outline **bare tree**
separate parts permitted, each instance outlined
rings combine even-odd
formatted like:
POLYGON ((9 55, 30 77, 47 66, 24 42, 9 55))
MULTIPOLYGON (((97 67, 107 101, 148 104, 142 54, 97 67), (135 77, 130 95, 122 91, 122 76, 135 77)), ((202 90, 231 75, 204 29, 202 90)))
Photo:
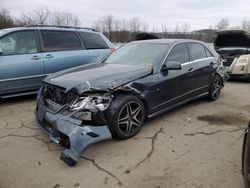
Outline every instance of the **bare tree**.
POLYGON ((243 30, 250 31, 250 21, 245 19, 245 20, 242 21, 241 27, 243 30))
POLYGON ((136 17, 134 17, 130 19, 129 24, 131 33, 138 33, 141 29, 141 22, 140 18, 136 17))
POLYGON ((79 16, 76 16, 70 13, 60 12, 55 12, 51 14, 49 24, 63 26, 78 26, 80 25, 80 21, 78 17, 79 16))
POLYGON ((228 28, 230 24, 230 22, 228 18, 221 18, 217 24, 216 27, 216 29, 220 30, 224 30, 228 28))
POLYGON ((119 34, 121 31, 121 22, 119 18, 116 18, 114 21, 114 26, 115 40, 116 42, 120 42, 120 39, 119 34))
POLYGON ((93 27, 98 30, 102 31, 103 33, 107 35, 107 36, 111 41, 112 37, 112 32, 114 28, 114 25, 115 19, 113 15, 106 15, 108 16, 101 17, 97 20, 94 23, 93 27))
POLYGON ((44 24, 48 24, 49 20, 49 18, 51 14, 50 10, 46 7, 39 7, 41 8, 34 9, 31 13, 27 14, 22 14, 21 16, 21 20, 19 20, 25 24, 23 25, 35 24, 39 24, 43 25, 44 24))
POLYGON ((185 33, 184 34, 190 31, 191 27, 189 24, 190 23, 184 22, 181 27, 181 32, 185 33))
POLYGON ((161 32, 164 34, 168 32, 168 28, 166 24, 161 24, 161 32))
POLYGON ((1 10, 0 11, 0 29, 11 27, 15 26, 14 25, 14 22, 13 17, 12 19, 8 11, 4 9, 3 9, 1 10))
POLYGON ((114 16, 110 14, 111 15, 108 15, 103 18, 105 26, 106 26, 108 34, 110 40, 112 40, 112 36, 111 32, 113 31, 114 25, 114 16))
POLYGON ((103 26, 102 19, 99 19, 95 21, 94 22, 92 27, 96 30, 103 32, 105 32, 105 28, 103 26))
POLYGON ((131 35, 131 40, 134 40, 141 30, 142 26, 142 23, 140 18, 138 17, 134 17, 130 19, 128 23, 129 23, 129 27, 131 35))

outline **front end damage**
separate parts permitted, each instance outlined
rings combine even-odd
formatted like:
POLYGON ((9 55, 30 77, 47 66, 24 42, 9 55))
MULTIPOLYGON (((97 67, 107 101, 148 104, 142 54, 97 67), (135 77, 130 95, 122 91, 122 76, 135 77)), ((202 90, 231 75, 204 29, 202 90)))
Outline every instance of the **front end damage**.
POLYGON ((76 94, 70 91, 66 92, 63 88, 50 84, 44 83, 38 92, 37 107, 35 113, 37 126, 43 130, 50 138, 54 142, 61 145, 66 148, 61 155, 61 159, 69 165, 72 166, 76 164, 85 148, 90 145, 100 141, 113 138, 109 129, 109 123, 112 119, 112 115, 107 112, 111 102, 114 97, 114 93, 126 92, 139 93, 137 89, 133 88, 129 83, 116 88, 104 90, 88 87, 90 88, 80 94, 76 94))
POLYGON ((109 92, 103 92, 99 91, 96 93, 86 93, 80 97, 69 92, 65 93, 63 89, 49 84, 44 84, 39 91, 37 103, 37 108, 35 112, 37 124, 50 138, 52 141, 65 147, 65 149, 61 155, 61 159, 69 165, 75 165, 84 149, 89 145, 105 139, 111 139, 112 137, 106 121, 102 112, 106 110, 109 106, 111 99, 109 92))

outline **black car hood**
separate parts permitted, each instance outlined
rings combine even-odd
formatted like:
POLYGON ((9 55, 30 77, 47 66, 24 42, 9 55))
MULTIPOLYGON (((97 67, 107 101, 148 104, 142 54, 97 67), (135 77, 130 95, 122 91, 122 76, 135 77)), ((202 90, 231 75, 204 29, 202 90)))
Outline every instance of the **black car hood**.
POLYGON ((152 66, 145 66, 125 65, 117 64, 99 63, 95 63, 97 64, 92 64, 78 67, 55 73, 45 78, 44 82, 61 87, 66 89, 65 93, 70 90, 74 90, 75 92, 79 94, 85 91, 98 90, 111 90, 127 83, 131 82, 140 78, 148 75, 152 73, 152 66))
POLYGON ((228 47, 250 47, 250 33, 246 32, 248 31, 240 30, 226 30, 224 31, 220 31, 215 33, 214 39, 213 41, 215 48, 216 49, 228 47))

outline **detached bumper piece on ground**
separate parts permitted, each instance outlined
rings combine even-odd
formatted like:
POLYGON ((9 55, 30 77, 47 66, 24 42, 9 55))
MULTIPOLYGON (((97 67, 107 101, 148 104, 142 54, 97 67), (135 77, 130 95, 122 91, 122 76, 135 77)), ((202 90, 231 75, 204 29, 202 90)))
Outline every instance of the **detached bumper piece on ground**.
POLYGON ((87 125, 83 126, 81 121, 65 116, 58 114, 54 114, 51 112, 45 111, 40 105, 36 112, 36 121, 38 126, 49 136, 51 140, 58 144, 60 144, 66 148, 61 155, 61 159, 69 165, 72 166, 76 164, 85 148, 90 145, 103 140, 112 138, 111 134, 107 126, 89 126, 87 125))

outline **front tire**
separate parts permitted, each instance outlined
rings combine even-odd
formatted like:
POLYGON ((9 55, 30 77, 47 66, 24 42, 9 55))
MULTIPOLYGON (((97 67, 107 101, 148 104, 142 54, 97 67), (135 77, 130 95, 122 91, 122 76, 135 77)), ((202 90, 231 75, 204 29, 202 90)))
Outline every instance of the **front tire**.
POLYGON ((209 99, 212 101, 214 101, 218 99, 222 88, 223 87, 223 83, 221 77, 219 75, 215 75, 212 81, 209 91, 209 99))
MULTIPOLYGON (((116 100, 119 100, 119 104, 117 107, 110 125, 110 129, 113 137, 121 139, 127 139, 132 137, 136 135, 140 130, 143 124, 145 117, 145 108, 143 102, 138 98, 134 96, 130 95, 126 96, 122 96, 115 99, 116 100)), ((112 102, 116 103, 116 101, 112 102)))

